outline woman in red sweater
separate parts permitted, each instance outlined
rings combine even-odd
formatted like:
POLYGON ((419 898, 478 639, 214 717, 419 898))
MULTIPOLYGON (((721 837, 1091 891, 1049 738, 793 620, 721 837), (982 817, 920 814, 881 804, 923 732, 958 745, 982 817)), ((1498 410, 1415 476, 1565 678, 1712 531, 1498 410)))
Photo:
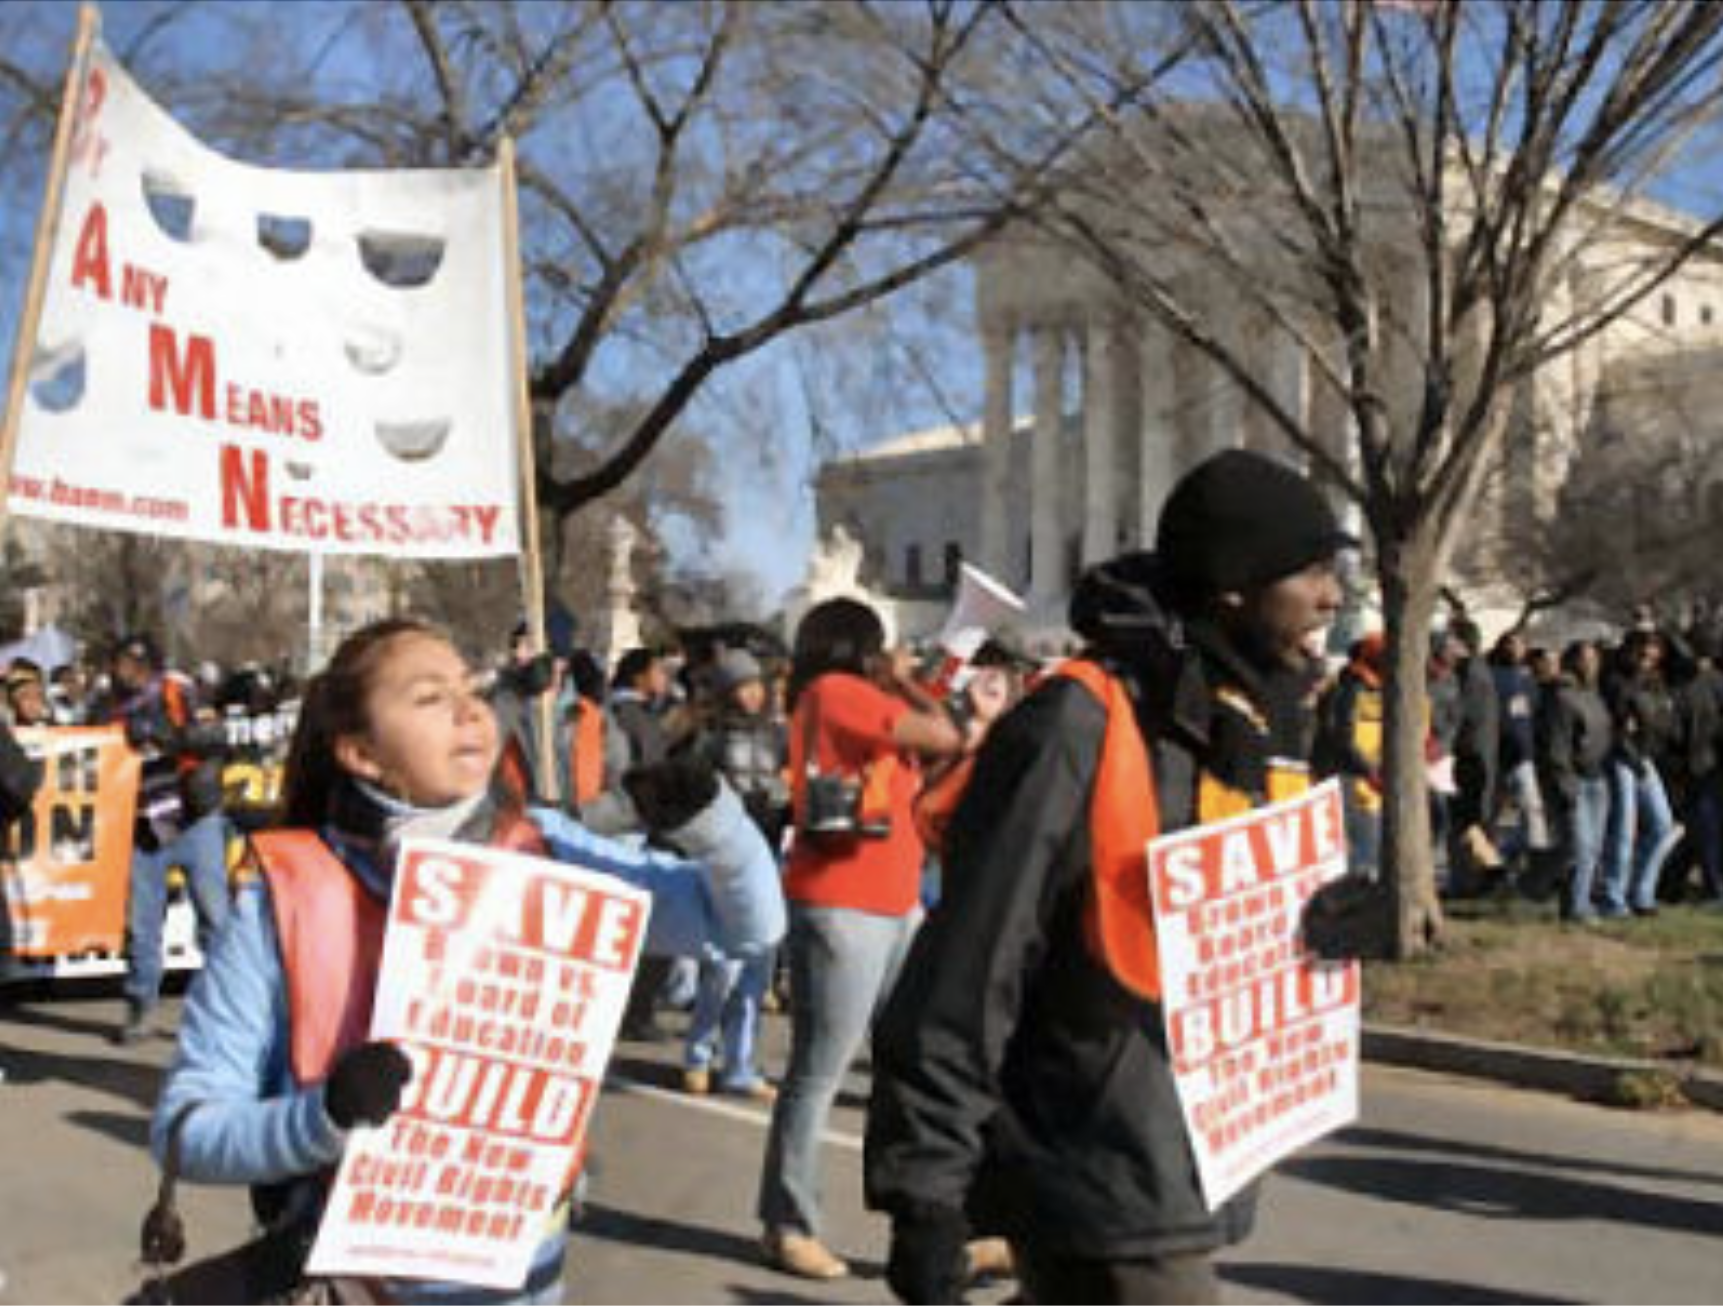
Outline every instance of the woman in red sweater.
POLYGON ((789 688, 791 772, 798 828, 785 873, 791 923, 787 944, 793 1002, 791 1055, 772 1118, 758 1202, 767 1260, 789 1273, 822 1280, 843 1277, 849 1269, 820 1239, 820 1140, 835 1095, 893 981, 921 915, 919 892, 925 853, 910 810, 919 782, 918 757, 955 755, 964 749, 968 731, 912 684, 904 663, 886 652, 884 626, 871 608, 853 599, 832 599, 811 608, 797 630, 789 688), (809 811, 809 775, 853 781, 861 795, 853 821, 819 819, 830 813, 809 811), (851 827, 809 836, 808 825, 851 827))

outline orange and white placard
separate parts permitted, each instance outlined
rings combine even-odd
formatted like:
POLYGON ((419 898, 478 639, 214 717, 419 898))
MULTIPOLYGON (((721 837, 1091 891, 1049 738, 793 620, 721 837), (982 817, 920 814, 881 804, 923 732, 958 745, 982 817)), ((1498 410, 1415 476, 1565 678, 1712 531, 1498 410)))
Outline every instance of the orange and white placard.
POLYGON ((120 951, 124 942, 134 812, 140 761, 118 728, 21 728, 16 734, 23 749, 43 763, 43 781, 29 812, 7 829, 4 838, 5 909, 10 915, 11 948, 16 958, 36 960, 120 951))
POLYGON ((1357 1119, 1361 980, 1357 962, 1324 962, 1307 953, 1300 939, 1301 912, 1317 889, 1347 870, 1342 803, 1338 782, 1329 781, 1300 796, 1227 820, 1159 837, 1149 844, 1149 868, 1160 954, 1166 1033, 1183 1112, 1206 1201, 1213 1210, 1290 1152, 1357 1119))
POLYGON ((604 874, 509 852, 429 840, 407 840, 399 857, 371 1036, 398 1042, 414 1064, 401 1108, 383 1127, 357 1130, 347 1147, 308 1266, 309 1272, 447 1280, 510 1290, 521 1288, 570 1182, 646 933, 651 895, 604 874))

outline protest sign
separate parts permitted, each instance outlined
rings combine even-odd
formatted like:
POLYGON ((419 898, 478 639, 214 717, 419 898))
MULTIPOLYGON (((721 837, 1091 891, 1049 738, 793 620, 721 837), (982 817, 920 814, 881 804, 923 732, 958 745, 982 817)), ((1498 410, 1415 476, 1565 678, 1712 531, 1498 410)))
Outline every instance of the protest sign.
POLYGON ((1346 872, 1342 803, 1338 781, 1329 781, 1300 796, 1231 819, 1156 838, 1149 844, 1149 867, 1160 953, 1164 1018, 1174 1074, 1206 1201, 1212 1210, 1289 1152, 1357 1118, 1358 1104, 1359 965, 1319 961, 1305 951, 1298 935, 1303 908, 1318 887, 1346 872))
POLYGON ((44 763, 43 782, 31 809, 5 833, 6 907, 10 914, 12 952, 21 959, 40 959, 119 950, 124 940, 132 830, 140 761, 117 728, 28 728, 16 732, 22 747, 44 763))
POLYGON ((9 418, 19 422, 9 501, 15 512, 76 524, 249 547, 426 558, 508 557, 519 551, 515 327, 510 318, 502 169, 300 172, 245 166, 206 148, 149 99, 98 41, 80 83, 57 217, 45 257, 46 296, 30 348, 29 388, 9 418))
POLYGON ((646 930, 651 896, 608 876, 519 854, 428 840, 408 840, 400 854, 370 1036, 398 1042, 414 1065, 401 1108, 382 1128, 358 1131, 348 1144, 308 1266, 309 1272, 449 1280, 511 1290, 522 1286, 572 1169, 611 1050, 646 930))

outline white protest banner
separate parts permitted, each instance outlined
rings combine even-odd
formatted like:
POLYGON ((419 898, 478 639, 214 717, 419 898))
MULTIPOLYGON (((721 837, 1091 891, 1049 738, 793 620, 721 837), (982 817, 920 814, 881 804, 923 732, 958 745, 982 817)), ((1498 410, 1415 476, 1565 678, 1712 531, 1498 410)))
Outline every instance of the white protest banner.
POLYGON ((1206 1201, 1212 1210, 1290 1152, 1358 1118, 1359 964, 1322 962, 1304 951, 1299 932, 1303 907, 1321 885, 1346 873, 1341 791, 1331 780, 1300 796, 1234 818, 1159 837, 1149 844, 1149 868, 1160 954, 1164 1018, 1175 1078, 1206 1201))
POLYGON ((400 854, 371 1029, 372 1038, 396 1041, 411 1058, 414 1072, 399 1111, 380 1128, 356 1131, 345 1152, 308 1265, 309 1273, 437 1279, 511 1290, 521 1287, 569 1181, 622 1014, 647 927, 651 896, 608 876, 521 854, 431 840, 407 840, 400 854))
POLYGON ((8 503, 17 513, 82 525, 249 547, 426 558, 512 556, 519 551, 517 445, 502 178, 500 169, 310 172, 265 169, 231 161, 202 145, 145 95, 99 42, 83 79, 25 398, 22 402, 8 503))

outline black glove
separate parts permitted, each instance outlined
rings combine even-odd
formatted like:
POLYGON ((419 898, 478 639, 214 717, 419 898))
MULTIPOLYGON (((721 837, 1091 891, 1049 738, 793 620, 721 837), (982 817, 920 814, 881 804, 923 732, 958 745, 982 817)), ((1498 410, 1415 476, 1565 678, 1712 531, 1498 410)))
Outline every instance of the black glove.
POLYGON ((631 769, 623 776, 622 783, 647 829, 653 832, 672 831, 684 825, 713 802, 719 794, 718 776, 709 765, 687 759, 672 759, 649 766, 631 769))
POLYGON ((398 1046, 385 1042, 369 1042, 350 1050, 339 1059, 325 1086, 325 1109, 335 1124, 345 1130, 360 1124, 375 1126, 384 1123, 399 1107, 403 1089, 412 1077, 412 1063, 398 1046))
POLYGON ((962 1212, 942 1207, 930 1207, 894 1215, 886 1278, 895 1295, 904 1303, 956 1303, 964 1300, 963 1293, 969 1276, 967 1255, 968 1223, 962 1212))
POLYGON ((1348 874, 1321 887, 1306 904, 1301 924, 1304 943, 1317 956, 1325 960, 1387 959, 1391 954, 1393 905, 1387 886, 1360 875, 1348 874))

